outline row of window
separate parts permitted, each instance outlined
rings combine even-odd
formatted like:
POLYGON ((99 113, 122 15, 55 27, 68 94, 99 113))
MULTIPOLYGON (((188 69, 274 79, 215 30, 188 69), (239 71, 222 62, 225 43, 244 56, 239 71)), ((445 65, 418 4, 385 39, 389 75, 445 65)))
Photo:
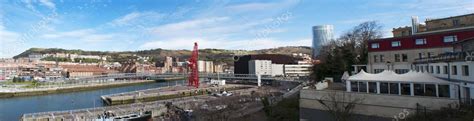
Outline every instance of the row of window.
MULTIPOLYGON (((436 74, 441 74, 441 67, 437 65, 435 70, 434 66, 416 66, 415 69, 417 71, 426 72, 424 71, 434 74, 435 72, 436 69, 436 74)), ((469 76, 469 66, 467 65, 462 65, 461 68, 462 72, 461 72, 463 76, 469 76)), ((452 65, 454 66, 451 66, 451 75, 458 75, 458 67, 456 65, 452 65)), ((447 65, 443 66, 443 74, 449 74, 449 69, 447 65)))
MULTIPOLYGON (((408 73, 410 70, 411 69, 395 69, 395 71, 394 69, 395 73, 400 74, 408 73)), ((373 73, 379 73, 384 71, 384 69, 375 69, 374 68, 373 73)))
MULTIPOLYGON (((395 63, 396 62, 406 62, 408 61, 408 57, 407 54, 394 54, 395 63)), ((384 62, 384 55, 374 55, 373 58, 374 63, 379 62, 384 62)))
MULTIPOLYGON (((443 41, 444 42, 446 43, 453 42, 457 41, 457 36, 455 35, 451 35, 453 36, 444 36, 443 41)), ((418 45, 426 45, 427 43, 427 42, 426 38, 418 38, 420 39, 415 39, 415 44, 418 45)), ((392 41, 391 43, 391 47, 400 47, 401 45, 401 41, 392 41)), ((376 49, 376 48, 380 48, 380 44, 378 43, 372 43, 371 46, 371 48, 376 49)))
MULTIPOLYGON (((380 82, 380 94, 384 94, 405 95, 411 95, 411 87, 409 83, 396 83, 380 82)), ((351 91, 354 92, 375 93, 377 93, 377 83, 375 82, 363 82, 351 81, 351 91)), ((437 97, 436 92, 436 85, 434 84, 413 84, 414 92, 413 92, 415 96, 430 96, 437 97)), ((438 96, 441 97, 450 97, 449 86, 450 85, 438 85, 438 96)))
POLYGON ((375 64, 378 60, 378 62, 384 62, 384 55, 375 55, 373 56, 374 58, 373 59, 375 64))

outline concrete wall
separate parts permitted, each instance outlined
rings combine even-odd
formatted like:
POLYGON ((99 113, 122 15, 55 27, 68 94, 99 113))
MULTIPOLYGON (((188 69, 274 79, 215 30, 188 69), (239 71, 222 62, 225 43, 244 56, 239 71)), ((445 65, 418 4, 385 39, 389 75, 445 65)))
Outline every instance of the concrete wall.
POLYGON ((301 90, 300 95, 300 108, 314 109, 319 110, 327 110, 322 104, 317 101, 319 99, 326 103, 334 102, 335 101, 328 97, 332 96, 336 96, 336 101, 346 102, 346 103, 356 99, 361 99, 363 100, 357 103, 354 109, 355 114, 378 117, 391 118, 398 115, 404 111, 408 111, 408 114, 414 114, 418 103, 421 106, 426 106, 428 110, 434 110, 439 109, 442 107, 446 107, 451 104, 452 105, 457 105, 458 100, 456 100, 445 98, 420 97, 406 96, 384 95, 373 94, 355 93, 350 93, 342 91, 326 90, 321 91, 311 90, 301 90))

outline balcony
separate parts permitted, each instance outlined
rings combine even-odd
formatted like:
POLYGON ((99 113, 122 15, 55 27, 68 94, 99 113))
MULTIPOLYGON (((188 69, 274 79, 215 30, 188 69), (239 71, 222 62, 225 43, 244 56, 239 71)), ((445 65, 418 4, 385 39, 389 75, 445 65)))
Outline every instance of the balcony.
POLYGON ((465 61, 468 54, 465 52, 449 52, 441 54, 440 54, 436 56, 423 58, 419 58, 415 59, 414 65, 415 64, 431 63, 444 62, 463 61, 465 61))

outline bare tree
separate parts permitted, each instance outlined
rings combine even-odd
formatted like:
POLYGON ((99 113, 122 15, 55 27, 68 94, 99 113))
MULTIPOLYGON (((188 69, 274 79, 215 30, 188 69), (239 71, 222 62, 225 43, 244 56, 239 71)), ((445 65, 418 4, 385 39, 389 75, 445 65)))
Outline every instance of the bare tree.
POLYGON ((324 96, 320 99, 316 99, 330 114, 334 121, 350 121, 353 115, 353 111, 357 103, 363 102, 363 98, 353 98, 351 94, 347 94, 347 92, 339 92, 341 93, 335 92, 331 92, 324 96))

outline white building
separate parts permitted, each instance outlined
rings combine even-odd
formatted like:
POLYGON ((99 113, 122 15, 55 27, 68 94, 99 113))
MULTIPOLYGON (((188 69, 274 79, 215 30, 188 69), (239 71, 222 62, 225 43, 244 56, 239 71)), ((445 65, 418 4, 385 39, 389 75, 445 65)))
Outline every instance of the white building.
POLYGON ((312 73, 311 72, 312 65, 307 64, 301 65, 296 64, 292 65, 289 64, 285 65, 284 66, 284 72, 285 76, 295 77, 304 76, 308 76, 312 73))
POLYGON ((214 65, 212 61, 207 61, 199 60, 198 63, 198 70, 199 72, 214 73, 214 65))
POLYGON ((275 76, 284 76, 284 64, 272 64, 272 74, 270 75, 275 76))
POLYGON ((367 73, 362 70, 362 71, 355 75, 349 77, 346 83, 346 88, 347 92, 360 92, 364 93, 385 94, 399 95, 416 96, 423 96, 440 97, 456 99, 458 98, 458 87, 455 83, 441 79, 435 77, 427 73, 411 71, 407 73, 403 74, 396 74, 395 72, 386 70, 380 73, 374 74, 367 73))
POLYGON ((249 64, 249 74, 264 75, 272 75, 272 61, 270 60, 252 60, 248 62, 249 64))

